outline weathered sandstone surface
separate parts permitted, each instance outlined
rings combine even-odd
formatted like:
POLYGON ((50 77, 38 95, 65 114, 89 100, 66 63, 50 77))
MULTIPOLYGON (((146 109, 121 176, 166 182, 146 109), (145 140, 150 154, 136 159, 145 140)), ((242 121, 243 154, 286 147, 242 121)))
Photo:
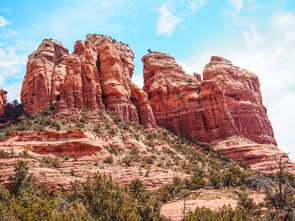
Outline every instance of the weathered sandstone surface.
POLYGON ((133 61, 134 55, 131 49, 127 45, 117 42, 106 36, 89 34, 84 42, 78 40, 74 47, 74 51, 71 55, 66 48, 60 43, 51 39, 44 39, 37 51, 33 52, 29 57, 27 65, 27 72, 23 84, 21 94, 21 100, 24 106, 25 111, 29 113, 33 113, 41 110, 50 105, 54 104, 58 107, 58 111, 62 111, 64 107, 77 109, 88 108, 92 110, 100 108, 106 108, 122 115, 124 119, 143 124, 147 127, 153 127, 155 123, 150 105, 147 96, 144 91, 133 84, 131 80, 134 68, 133 61))
POLYGON ((263 105, 259 85, 258 79, 253 73, 237 67, 233 65, 228 61, 220 57, 212 57, 210 63, 205 66, 202 81, 198 75, 193 76, 186 75, 182 68, 175 62, 174 58, 166 54, 158 52, 153 52, 143 57, 144 67, 144 89, 149 96, 151 106, 156 120, 159 125, 171 129, 177 133, 185 135, 195 141, 209 141, 226 138, 235 135, 241 135, 258 143, 267 143, 276 144, 272 128, 266 114, 266 109, 263 105))
POLYGON ((269 173, 276 171, 279 168, 276 162, 281 156, 283 161, 286 161, 286 166, 285 170, 295 175, 295 165, 289 159, 287 154, 278 149, 277 145, 271 144, 260 144, 246 138, 238 136, 234 136, 225 139, 214 144, 212 144, 213 148, 221 153, 226 156, 236 161, 242 161, 248 165, 250 165, 252 169, 269 173))

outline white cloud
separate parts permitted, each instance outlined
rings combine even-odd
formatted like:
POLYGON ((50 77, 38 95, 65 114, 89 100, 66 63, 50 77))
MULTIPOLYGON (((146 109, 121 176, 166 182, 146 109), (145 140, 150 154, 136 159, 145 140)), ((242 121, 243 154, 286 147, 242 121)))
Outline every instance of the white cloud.
POLYGON ((243 0, 228 0, 228 1, 234 8, 236 13, 238 13, 241 9, 243 6, 243 0))
POLYGON ((241 32, 241 37, 229 44, 224 45, 220 45, 214 48, 207 48, 193 55, 182 61, 182 65, 190 74, 196 71, 201 72, 210 59, 210 56, 215 55, 222 56, 232 61, 233 64, 241 67, 253 72, 259 76, 264 103, 268 110, 268 115, 272 123, 279 148, 286 152, 290 152, 291 159, 295 162, 295 153, 294 149, 295 143, 295 136, 291 135, 294 129, 295 119, 294 111, 295 107, 295 76, 294 72, 295 68, 295 39, 294 35, 295 25, 295 14, 289 13, 285 14, 275 15, 271 16, 269 25, 263 30, 257 28, 253 25, 248 32, 241 32))
POLYGON ((18 32, 11 30, 9 30, 8 33, 13 36, 18 36, 20 34, 18 32))
POLYGON ((274 28, 282 35, 285 36, 285 40, 287 41, 291 41, 294 40, 295 36, 295 15, 292 13, 286 13, 284 14, 275 14, 272 16, 271 17, 271 23, 274 28))
POLYGON ((1 89, 4 85, 6 79, 22 76, 20 72, 22 67, 23 67, 26 62, 26 56, 25 56, 18 54, 15 48, 11 46, 9 46, 5 48, 0 48, 0 85, 1 89))
POLYGON ((156 9, 160 14, 157 24, 157 34, 163 34, 169 36, 171 36, 173 33, 177 25, 179 24, 181 20, 177 16, 173 14, 174 9, 174 5, 169 3, 164 3, 166 4, 162 4, 159 8, 156 9))
POLYGON ((195 1, 191 1, 188 3, 190 8, 192 11, 196 11, 206 4, 206 0, 193 0, 195 1))
POLYGON ((3 47, 3 44, 1 48, 0 46, 0 87, 8 92, 7 97, 8 97, 8 101, 12 101, 15 99, 19 100, 20 93, 21 87, 22 82, 19 80, 23 75, 25 70, 23 70, 23 67, 24 69, 27 58, 27 56, 20 54, 20 53, 14 46, 3 47))
POLYGON ((111 2, 109 1, 111 0, 104 0, 106 1, 102 1, 100 5, 102 9, 106 9, 106 8, 110 7, 111 2))
POLYGON ((295 17, 293 13, 287 13, 283 14, 275 14, 271 16, 271 24, 275 27, 279 29, 293 28, 295 25, 295 17))
POLYGON ((133 75, 132 78, 132 82, 136 85, 141 88, 143 88, 143 81, 144 83, 143 75, 133 75))
POLYGON ((11 24, 2 16, 0 16, 0 27, 3 27, 9 24, 11 24))
POLYGON ((2 88, 9 93, 7 93, 7 98, 8 102, 11 102, 16 99, 16 100, 20 101, 20 94, 22 83, 23 82, 18 82, 8 85, 4 85, 0 88, 2 88))

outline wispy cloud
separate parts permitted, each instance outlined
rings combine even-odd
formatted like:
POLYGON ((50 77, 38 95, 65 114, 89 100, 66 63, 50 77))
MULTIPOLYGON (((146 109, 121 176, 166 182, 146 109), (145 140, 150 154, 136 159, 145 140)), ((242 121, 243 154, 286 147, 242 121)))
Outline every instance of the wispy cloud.
POLYGON ((0 87, 9 93, 7 93, 7 98, 9 102, 11 102, 16 99, 19 100, 20 100, 20 94, 22 83, 22 82, 18 81, 20 82, 16 82, 12 84, 6 85, 6 84, 0 87))
POLYGON ((235 13, 240 13, 238 12, 242 9, 244 1, 242 0, 228 0, 228 1, 234 8, 235 13))
POLYGON ((100 3, 100 7, 103 9, 106 9, 111 6, 109 5, 111 4, 110 0, 105 0, 100 3))
POLYGON ((9 24, 11 23, 2 16, 0 16, 0 27, 3 27, 9 24))
POLYGON ((143 86, 144 78, 143 80, 143 75, 133 75, 132 78, 132 82, 138 86, 138 87, 142 88, 143 86))
POLYGON ((275 14, 271 16, 271 23, 274 28, 282 35, 285 36, 286 41, 290 41, 294 40, 295 36, 295 15, 292 13, 282 13, 280 14, 275 14))
POLYGON ((181 19, 177 17, 177 16, 173 14, 175 5, 171 3, 166 3, 164 4, 163 4, 158 8, 155 10, 158 11, 160 15, 157 24, 157 34, 161 34, 169 36, 171 36, 179 23, 180 23, 181 19))
POLYGON ((18 36, 19 34, 19 33, 13 30, 10 30, 8 31, 9 35, 14 36, 18 36))
POLYGON ((0 82, 0 86, 2 87, 6 78, 12 78, 20 72, 21 68, 22 67, 23 67, 26 61, 26 56, 19 54, 15 48, 16 47, 10 46, 2 48, 1 46, 0 51, 0 75, 1 77, 0 82))
POLYGON ((205 0, 193 0, 195 1, 191 1, 188 3, 189 7, 192 11, 196 11, 198 10, 208 2, 205 0))

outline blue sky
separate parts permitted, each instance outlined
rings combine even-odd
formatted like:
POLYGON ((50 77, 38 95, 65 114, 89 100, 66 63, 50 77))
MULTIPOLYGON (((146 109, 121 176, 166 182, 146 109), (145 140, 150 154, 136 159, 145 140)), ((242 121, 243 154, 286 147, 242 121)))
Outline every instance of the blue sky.
POLYGON ((84 40, 87 33, 96 33, 107 34, 118 40, 129 44, 135 53, 135 72, 132 81, 142 86, 142 64, 140 59, 149 49, 162 51, 173 55, 189 74, 195 72, 202 73, 204 66, 209 60, 212 55, 222 56, 230 60, 236 65, 254 72, 259 76, 263 95, 264 103, 267 108, 280 148, 286 152, 290 152, 291 157, 295 162, 295 137, 292 133, 295 121, 295 0, 144 0, 10 0, 0 0, 0 88, 6 89, 9 93, 9 100, 18 99, 22 80, 25 74, 27 55, 37 48, 43 38, 53 38, 60 41, 71 51, 76 40, 84 40))

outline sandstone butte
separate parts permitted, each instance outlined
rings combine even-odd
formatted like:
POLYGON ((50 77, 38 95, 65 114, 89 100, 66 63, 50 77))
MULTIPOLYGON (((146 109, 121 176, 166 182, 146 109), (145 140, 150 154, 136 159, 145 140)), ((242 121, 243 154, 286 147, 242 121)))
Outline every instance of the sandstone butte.
MULTIPOLYGON (((36 51, 28 56, 27 71, 23 83, 21 94, 21 99, 25 111, 29 113, 35 113, 53 104, 57 107, 55 115, 59 118, 72 116, 74 110, 77 115, 85 106, 91 110, 106 109, 116 112, 126 119, 143 125, 151 130, 158 130, 158 126, 169 129, 177 134, 185 136, 198 143, 208 143, 216 150, 233 159, 238 161, 242 160, 256 170, 267 172, 275 171, 276 167, 273 157, 279 154, 283 154, 291 172, 295 170, 287 155, 278 149, 266 109, 263 105, 257 76, 250 72, 232 65, 230 61, 220 57, 212 57, 210 62, 206 66, 203 73, 203 78, 197 74, 193 76, 187 75, 171 56, 160 52, 153 52, 146 55, 142 58, 144 65, 144 86, 143 90, 133 84, 131 80, 134 68, 133 61, 134 55, 132 51, 126 44, 120 43, 106 36, 89 34, 84 42, 77 41, 71 54, 60 42, 50 39, 45 39, 36 51)), ((43 154, 61 156, 70 155, 79 159, 63 167, 67 171, 74 166, 78 168, 83 166, 85 171, 89 170, 87 165, 93 164, 93 159, 101 160, 108 154, 104 149, 105 144, 120 143, 121 148, 127 148, 130 142, 137 146, 139 142, 120 140, 114 141, 88 133, 78 133, 78 137, 74 134, 38 134, 22 132, 9 137, 0 145, 8 150, 14 146, 20 153, 24 149, 32 151, 39 156, 43 154)), ((63 174, 52 171, 52 178, 50 182, 58 185, 69 184, 65 179, 63 174)), ((107 172, 124 180, 128 178, 122 168, 110 168, 107 172)), ((5 164, 11 167, 7 172, 7 176, 12 172, 13 160, 7 159, 5 164)), ((160 184, 166 183, 172 179, 174 173, 164 175, 168 178, 160 184)), ((159 172, 156 181, 161 176, 167 172, 159 172)), ((158 183, 150 178, 152 183, 158 183)))
MULTIPOLYGON (((273 157, 278 154, 284 154, 286 160, 290 162, 289 157, 278 149, 271 124, 267 116, 267 110, 263 105, 258 78, 255 74, 235 66, 229 61, 221 57, 213 56, 210 61, 205 67, 203 73, 203 81, 198 73, 193 76, 185 74, 184 70, 178 65, 173 57, 164 53, 158 52, 153 52, 146 55, 142 58, 144 65, 144 90, 148 95, 149 99, 157 124, 174 132, 185 136, 196 142, 210 143, 217 150, 229 157, 235 160, 241 160, 250 165, 255 169, 266 171, 270 171, 275 169, 275 163, 273 157)), ((288 165, 293 168, 291 163, 288 165)))
POLYGON ((89 34, 84 42, 76 41, 72 55, 61 43, 51 39, 47 39, 43 40, 39 48, 28 57, 27 68, 27 72, 23 82, 21 93, 21 101, 24 106, 24 110, 29 113, 33 113, 41 110, 50 105, 55 104, 58 106, 59 112, 67 111, 67 108, 73 108, 79 110, 85 107, 93 110, 101 108, 105 108, 118 113, 125 119, 142 124, 147 127, 155 127, 155 122, 151 108, 149 104, 147 95, 144 91, 131 82, 134 66, 133 61, 134 55, 131 49, 125 44, 117 42, 109 37, 95 34, 89 34))

